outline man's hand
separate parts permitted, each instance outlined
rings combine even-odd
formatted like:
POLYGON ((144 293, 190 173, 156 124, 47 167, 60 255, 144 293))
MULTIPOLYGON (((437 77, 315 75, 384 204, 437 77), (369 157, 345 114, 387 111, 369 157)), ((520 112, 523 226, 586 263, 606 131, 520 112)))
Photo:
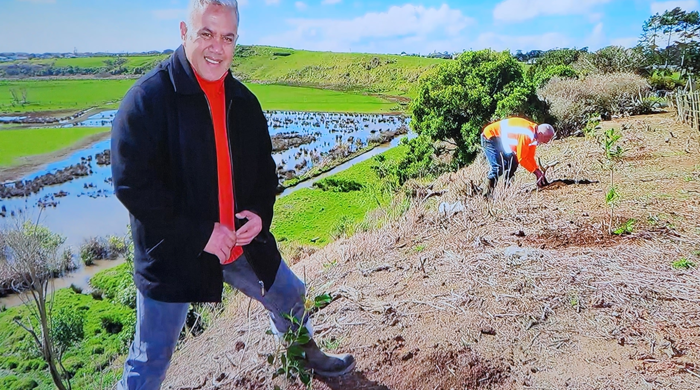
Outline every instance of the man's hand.
POLYGON ((215 223, 214 229, 204 249, 204 251, 213 255, 217 256, 221 264, 228 260, 232 249, 237 243, 237 233, 220 224, 221 223, 215 223))
POLYGON ((548 185, 549 184, 546 178, 544 173, 539 169, 538 169, 533 173, 535 174, 537 178, 537 182, 536 183, 538 188, 542 188, 548 185))
POLYGON ((248 220, 236 233, 237 237, 237 245, 242 246, 250 244, 255 237, 261 232, 262 228, 262 221, 260 217, 254 213, 250 211, 242 211, 236 215, 237 218, 242 219, 244 218, 248 220))

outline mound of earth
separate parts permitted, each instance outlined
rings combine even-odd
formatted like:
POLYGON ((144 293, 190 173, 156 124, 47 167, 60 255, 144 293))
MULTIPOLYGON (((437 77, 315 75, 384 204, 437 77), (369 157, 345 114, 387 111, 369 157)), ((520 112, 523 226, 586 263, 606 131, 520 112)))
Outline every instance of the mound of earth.
MULTIPOLYGON (((483 161, 426 185, 414 182, 410 209, 403 212, 399 205, 368 215, 369 226, 382 226, 341 239, 300 260, 293 268, 307 279, 311 296, 330 292, 334 301, 313 315, 317 340, 329 350, 354 353, 358 362, 355 373, 336 380, 313 379, 313 389, 663 389, 700 389, 700 275, 696 268, 674 269, 671 263, 682 258, 700 264, 700 168, 697 156, 699 134, 667 114, 623 119, 603 124, 603 128, 624 126, 622 144, 628 153, 614 176, 621 198, 614 211, 613 227, 635 218, 632 232, 623 236, 609 235, 610 208, 604 203, 610 175, 600 167, 601 149, 594 137, 561 139, 539 150, 542 159, 561 163, 547 173, 550 179, 589 180, 588 185, 561 185, 542 191, 533 191, 535 177, 520 171, 510 188, 497 187, 493 201, 470 195, 469 182, 480 182, 487 169, 483 161), (448 214, 439 211, 441 202, 461 202, 462 207, 448 214)), ((278 348, 274 338, 265 334, 270 324, 263 309, 239 294, 231 297, 225 311, 203 335, 184 341, 169 371, 165 389, 299 389, 304 387, 273 376, 276 369, 266 361, 278 348)))

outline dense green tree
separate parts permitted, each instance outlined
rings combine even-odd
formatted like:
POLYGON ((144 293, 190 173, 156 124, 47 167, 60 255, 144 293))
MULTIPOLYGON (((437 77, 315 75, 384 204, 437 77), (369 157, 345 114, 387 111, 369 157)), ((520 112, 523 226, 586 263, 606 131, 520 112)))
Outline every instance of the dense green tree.
POLYGON ((446 141, 455 145, 454 160, 457 166, 464 166, 472 161, 478 150, 480 132, 485 125, 494 120, 512 115, 520 115, 534 120, 543 119, 543 105, 536 96, 534 86, 524 78, 522 66, 507 52, 497 52, 489 50, 462 53, 456 60, 448 62, 421 77, 418 95, 411 105, 412 118, 411 125, 416 132, 434 141, 446 141))

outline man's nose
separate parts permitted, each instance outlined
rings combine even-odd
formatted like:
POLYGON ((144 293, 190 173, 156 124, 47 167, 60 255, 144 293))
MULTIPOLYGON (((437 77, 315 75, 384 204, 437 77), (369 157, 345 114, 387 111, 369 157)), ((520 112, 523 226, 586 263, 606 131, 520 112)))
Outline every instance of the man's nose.
POLYGON ((224 46, 225 44, 222 37, 220 37, 214 39, 212 44, 211 47, 212 52, 219 54, 224 52, 224 46))

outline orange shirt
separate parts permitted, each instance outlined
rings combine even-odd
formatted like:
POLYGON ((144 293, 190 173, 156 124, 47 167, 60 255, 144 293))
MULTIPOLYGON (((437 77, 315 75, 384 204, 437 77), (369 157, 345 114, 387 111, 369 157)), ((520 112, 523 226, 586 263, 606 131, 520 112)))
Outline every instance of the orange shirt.
MULTIPOLYGON (((215 138, 218 178, 220 219, 219 223, 230 229, 235 230, 235 212, 233 190, 233 176, 228 136, 227 131, 224 82, 225 76, 216 81, 208 81, 203 79, 195 72, 198 81, 200 86, 204 92, 208 101, 214 128, 215 138)), ((223 264, 228 264, 234 261, 244 253, 241 246, 235 246, 232 250, 229 259, 223 264)))
POLYGON ((483 133, 484 137, 488 139, 495 137, 499 138, 504 151, 509 154, 515 152, 519 164, 530 172, 536 171, 538 166, 535 160, 535 155, 537 144, 535 137, 537 124, 522 118, 511 118, 492 123, 484 128, 483 133))

